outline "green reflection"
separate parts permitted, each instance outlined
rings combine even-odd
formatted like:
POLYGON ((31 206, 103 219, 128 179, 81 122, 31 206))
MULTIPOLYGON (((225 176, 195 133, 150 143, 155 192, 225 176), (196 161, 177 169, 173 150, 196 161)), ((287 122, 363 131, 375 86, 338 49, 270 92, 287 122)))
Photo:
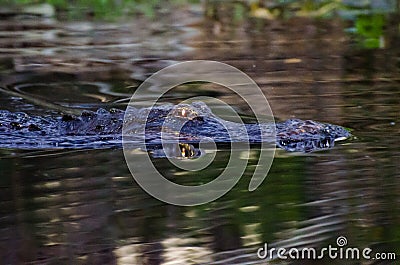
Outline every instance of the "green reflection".
POLYGON ((362 15, 358 16, 355 22, 356 33, 359 37, 359 42, 363 47, 368 48, 383 48, 384 45, 383 40, 383 29, 386 23, 385 18, 383 14, 374 14, 370 15, 362 15))
MULTIPOLYGON (((234 21, 242 21, 244 17, 248 16, 264 19, 289 18, 294 16, 313 17, 330 17, 338 15, 344 18, 354 17, 359 14, 374 13, 378 12, 383 13, 389 13, 396 12, 396 2, 391 0, 380 1, 364 0, 366 1, 346 0, 304 0, 300 1, 288 0, 280 0, 268 1, 264 0, 244 1, 224 1, 208 0, 204 2, 204 13, 207 17, 219 20, 221 19, 221 13, 230 17, 234 21)), ((86 19, 92 17, 100 19, 114 19, 125 16, 140 15, 144 15, 150 18, 156 18, 166 10, 172 11, 178 6, 187 6, 193 4, 200 4, 201 0, 172 0, 168 1, 156 0, 77 0, 72 2, 64 0, 0 0, 0 4, 17 5, 33 5, 33 8, 38 7, 42 4, 47 4, 55 8, 57 12, 68 13, 68 17, 74 19, 80 18, 86 19)))

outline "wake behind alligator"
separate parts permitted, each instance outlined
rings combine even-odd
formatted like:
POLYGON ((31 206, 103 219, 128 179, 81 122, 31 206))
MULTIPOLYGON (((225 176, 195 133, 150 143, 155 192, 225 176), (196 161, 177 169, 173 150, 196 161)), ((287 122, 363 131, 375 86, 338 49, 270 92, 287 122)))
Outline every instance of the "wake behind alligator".
POLYGON ((179 141, 178 154, 186 157, 195 156, 194 145, 205 139, 211 139, 217 144, 227 144, 233 142, 248 142, 252 143, 271 142, 275 141, 277 146, 288 151, 308 152, 330 148, 334 146, 335 141, 346 139, 350 137, 350 133, 340 126, 308 120, 292 119, 282 122, 276 123, 274 128, 273 123, 250 123, 242 124, 224 120, 213 114, 211 110, 205 103, 199 102, 175 105, 170 104, 149 108, 135 109, 130 106, 126 116, 124 111, 115 109, 109 111, 102 109, 95 111, 84 111, 78 116, 69 115, 51 116, 30 116, 25 113, 0 110, 0 148, 40 149, 51 148, 97 148, 122 147, 122 130, 129 135, 129 142, 140 144, 145 136, 146 150, 154 150, 161 149, 161 134, 164 140, 179 141), (145 126, 145 135, 139 130, 145 126), (276 133, 276 137, 272 136, 276 133))

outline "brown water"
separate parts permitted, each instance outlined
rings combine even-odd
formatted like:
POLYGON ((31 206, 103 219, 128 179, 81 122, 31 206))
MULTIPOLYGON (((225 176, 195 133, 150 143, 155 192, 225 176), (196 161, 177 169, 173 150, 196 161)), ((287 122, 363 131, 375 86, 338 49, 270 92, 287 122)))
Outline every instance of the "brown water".
MULTIPOLYGON (((211 203, 195 207, 178 207, 165 204, 147 195, 132 179, 120 149, 90 150, 0 150, 0 264, 268 264, 265 260, 258 259, 255 251, 265 243, 275 246, 292 247, 312 246, 318 248, 334 245, 338 236, 346 236, 349 246, 362 248, 369 247, 375 252, 400 253, 400 147, 400 91, 398 18, 391 19, 385 31, 385 48, 369 50, 358 48, 351 36, 344 32, 350 23, 339 19, 327 20, 295 18, 284 21, 247 20, 233 23, 229 20, 211 21, 188 11, 177 20, 174 14, 151 23, 142 18, 121 23, 79 22, 64 22, 38 16, 4 16, 0 22, 0 71, 1 85, 29 95, 68 106, 89 109, 114 106, 124 108, 132 92, 149 75, 174 62, 198 59, 218 60, 237 67, 253 78, 265 93, 277 120, 293 117, 328 122, 351 128, 354 138, 326 151, 307 154, 296 154, 278 151, 268 177, 255 192, 247 192, 250 171, 227 195, 211 203)), ((248 108, 231 92, 206 83, 200 90, 181 85, 162 100, 175 103, 194 96, 209 95, 228 102, 243 114, 248 114, 248 108)), ((164 159, 155 159, 154 163, 160 171, 183 184, 206 182, 223 169, 229 156, 229 150, 222 149, 206 175, 180 174, 164 159)), ((47 114, 55 112, 15 97, 0 95, 1 109, 26 112, 30 114, 47 114)), ((365 264, 360 261, 323 259, 316 261, 274 261, 278 264, 365 264)), ((372 261, 368 264, 397 264, 398 261, 372 261)), ((249 171, 258 162, 253 158, 248 167, 249 171)), ((254 156, 260 151, 254 148, 254 156)))

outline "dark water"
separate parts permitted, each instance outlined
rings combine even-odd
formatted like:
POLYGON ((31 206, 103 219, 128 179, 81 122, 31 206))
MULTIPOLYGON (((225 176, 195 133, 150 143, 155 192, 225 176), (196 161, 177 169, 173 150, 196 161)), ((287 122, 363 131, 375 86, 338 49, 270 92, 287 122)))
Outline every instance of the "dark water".
MULTIPOLYGON (((241 23, 213 22, 195 14, 187 13, 176 21, 167 17, 144 28, 147 21, 139 19, 118 24, 93 22, 63 22, 36 16, 6 16, 0 22, 0 71, 1 85, 33 97, 75 108, 90 109, 115 107, 124 108, 135 88, 149 75, 174 62, 198 59, 209 59, 224 62, 239 68, 255 80, 268 98, 276 118, 281 120, 293 117, 328 122, 351 128, 355 137, 327 151, 304 154, 277 151, 269 176, 255 192, 246 191, 259 150, 254 147, 246 173, 228 194, 209 204, 193 207, 176 207, 161 202, 148 195, 134 182, 127 168, 121 149, 81 150, 26 150, 0 149, 0 264, 268 264, 257 258, 256 252, 264 243, 284 247, 326 247, 330 244, 336 246, 336 237, 345 236, 350 247, 371 248, 374 252, 400 253, 400 143, 400 91, 398 18, 392 18, 387 24, 384 49, 360 49, 352 37, 344 32, 349 23, 340 19, 322 20, 295 18, 284 21, 247 20, 241 23)), ((198 88, 183 85, 165 96, 162 101, 175 103, 194 96, 207 95, 223 100, 245 115, 250 113, 247 106, 228 90, 208 83, 198 88)), ((190 185, 208 182, 226 166, 230 150, 221 149, 206 175, 178 171, 165 159, 153 159, 155 166, 175 182, 190 185)), ((0 96, 1 109, 44 115, 56 112, 17 97, 0 96)), ((325 260, 315 261, 274 261, 278 264, 366 264, 356 260, 325 260)), ((367 264, 397 264, 398 261, 371 261, 367 264)), ((158 91, 154 89, 148 91, 149 95, 158 91)))

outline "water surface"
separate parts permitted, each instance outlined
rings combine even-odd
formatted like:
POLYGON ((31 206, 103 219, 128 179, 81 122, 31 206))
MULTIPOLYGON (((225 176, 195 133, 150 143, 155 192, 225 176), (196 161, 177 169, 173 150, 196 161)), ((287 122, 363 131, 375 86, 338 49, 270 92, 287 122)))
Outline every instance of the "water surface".
MULTIPOLYGON (((388 24, 385 34, 387 45, 381 49, 360 49, 346 32, 347 22, 339 19, 325 20, 294 18, 285 21, 247 20, 239 24, 207 20, 198 15, 182 16, 179 22, 167 21, 161 29, 157 23, 150 27, 141 27, 145 21, 139 19, 122 23, 78 22, 64 22, 48 18, 11 16, 0 21, 0 85, 37 98, 71 107, 91 110, 114 107, 124 109, 131 94, 146 77, 172 63, 186 60, 205 59, 221 61, 239 68, 254 79, 268 98, 276 119, 281 120, 294 117, 338 124, 352 129, 354 139, 338 144, 334 149, 307 154, 293 153, 278 150, 268 177, 256 191, 248 193, 247 188, 259 149, 253 148, 246 173, 235 187, 225 196, 211 203, 195 207, 178 207, 165 204, 147 195, 134 181, 127 168, 121 149, 74 150, 64 149, 30 150, 0 149, 0 260, 8 264, 266 264, 257 258, 256 251, 265 242, 275 246, 296 247, 312 246, 319 248, 334 244, 338 236, 346 236, 351 247, 371 247, 375 252, 400 252, 399 168, 400 146, 398 139, 400 135, 399 44, 398 32, 394 33, 398 23, 388 24)), ((156 158, 152 161, 164 175, 178 183, 192 185, 208 182, 224 169, 229 158, 229 149, 221 148, 212 165, 202 174, 178 171, 164 158, 156 158)), ((209 95, 228 102, 244 115, 250 115, 248 106, 229 90, 210 84, 194 88, 189 85, 180 86, 164 97, 161 101, 175 103, 194 96, 209 95)), ((0 95, 1 109, 39 115, 56 114, 55 110, 36 105, 20 98, 0 95)), ((357 261, 325 260, 308 264, 361 264, 357 261)), ((303 260, 284 263, 277 260, 278 264, 306 264, 303 260)), ((376 262, 372 264, 397 264, 393 261, 376 262)), ((159 92, 155 89, 148 91, 149 95, 159 92)))

